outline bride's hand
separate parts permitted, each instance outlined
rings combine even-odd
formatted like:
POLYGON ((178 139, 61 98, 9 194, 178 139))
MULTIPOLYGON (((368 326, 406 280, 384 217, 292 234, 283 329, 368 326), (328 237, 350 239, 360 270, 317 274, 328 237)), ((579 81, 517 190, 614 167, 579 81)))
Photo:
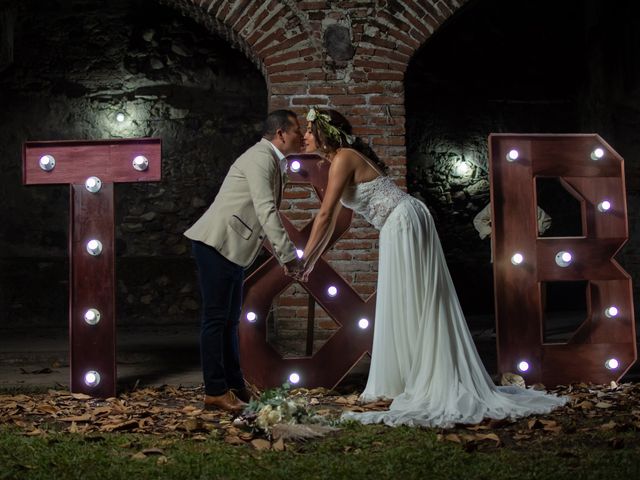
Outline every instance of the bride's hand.
POLYGON ((315 265, 315 263, 310 263, 312 264, 306 264, 301 275, 300 276, 300 281, 306 283, 315 265))

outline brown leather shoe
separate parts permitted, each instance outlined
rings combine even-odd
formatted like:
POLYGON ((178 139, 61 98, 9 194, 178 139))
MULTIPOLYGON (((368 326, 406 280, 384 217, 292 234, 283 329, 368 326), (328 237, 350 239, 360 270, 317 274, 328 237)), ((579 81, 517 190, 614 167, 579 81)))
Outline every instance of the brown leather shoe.
POLYGON ((242 411, 247 405, 246 403, 238 399, 234 393, 230 390, 223 395, 215 396, 205 395, 204 402, 204 407, 206 410, 217 409, 221 409, 230 412, 237 413, 242 411))
POLYGON ((242 388, 240 389, 231 389, 231 390, 235 395, 237 398, 243 402, 247 403, 251 401, 253 397, 249 390, 246 388, 242 388))

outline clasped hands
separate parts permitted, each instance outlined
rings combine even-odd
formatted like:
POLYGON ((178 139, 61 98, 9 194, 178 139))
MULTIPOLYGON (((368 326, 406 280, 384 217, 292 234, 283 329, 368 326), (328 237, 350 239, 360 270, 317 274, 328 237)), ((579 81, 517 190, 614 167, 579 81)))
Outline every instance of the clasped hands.
POLYGON ((297 258, 284 264, 284 274, 298 281, 307 282, 310 274, 314 267, 315 264, 309 263, 305 260, 301 258, 297 258))

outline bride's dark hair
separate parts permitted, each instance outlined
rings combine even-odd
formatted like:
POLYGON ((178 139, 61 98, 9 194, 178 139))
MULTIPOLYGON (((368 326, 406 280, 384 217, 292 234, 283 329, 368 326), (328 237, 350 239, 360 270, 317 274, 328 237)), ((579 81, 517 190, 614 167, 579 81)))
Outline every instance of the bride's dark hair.
POLYGON ((352 127, 350 123, 342 114, 335 110, 331 109, 323 110, 313 107, 319 115, 328 115, 329 119, 329 125, 325 127, 326 120, 321 120, 317 119, 311 122, 311 130, 320 148, 324 152, 334 152, 341 148, 352 148, 361 153, 376 164, 383 174, 388 175, 388 168, 384 162, 380 160, 371 147, 360 138, 352 135, 352 127))

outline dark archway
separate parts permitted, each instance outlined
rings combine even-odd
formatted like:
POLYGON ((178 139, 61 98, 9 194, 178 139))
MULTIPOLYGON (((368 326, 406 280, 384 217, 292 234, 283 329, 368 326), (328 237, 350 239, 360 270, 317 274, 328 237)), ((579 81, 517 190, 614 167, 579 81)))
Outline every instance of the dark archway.
POLYGON ((89 139, 151 136, 163 138, 163 181, 157 184, 119 185, 116 190, 116 217, 119 326, 180 323, 196 325, 199 302, 189 244, 181 234, 212 201, 232 160, 259 138, 259 130, 267 109, 267 88, 261 73, 242 53, 232 49, 227 42, 177 11, 152 0, 68 0, 57 2, 17 2, 14 8, 15 28, 13 61, 0 72, 3 113, 0 119, 0 188, 2 192, 0 250, 0 309, 3 313, 3 327, 64 327, 67 322, 67 250, 68 198, 67 187, 53 186, 35 190, 21 185, 21 145, 24 140, 89 139), (124 113, 123 121, 118 121, 117 113, 124 113))
MULTIPOLYGON (((630 224, 637 224, 638 185, 636 172, 640 167, 640 144, 630 132, 640 121, 640 62, 636 54, 640 41, 638 22, 640 8, 636 2, 626 1, 611 3, 602 0, 555 2, 549 0, 512 2, 493 0, 478 0, 467 5, 436 33, 413 57, 406 76, 408 187, 410 191, 423 197, 434 214, 443 246, 466 314, 490 314, 493 310, 493 297, 489 239, 481 240, 473 225, 473 217, 489 200, 487 169, 487 135, 491 132, 548 133, 598 133, 624 156, 626 162, 630 224)), ((630 273, 639 271, 633 253, 638 245, 631 232, 632 239, 619 259, 630 273)))

